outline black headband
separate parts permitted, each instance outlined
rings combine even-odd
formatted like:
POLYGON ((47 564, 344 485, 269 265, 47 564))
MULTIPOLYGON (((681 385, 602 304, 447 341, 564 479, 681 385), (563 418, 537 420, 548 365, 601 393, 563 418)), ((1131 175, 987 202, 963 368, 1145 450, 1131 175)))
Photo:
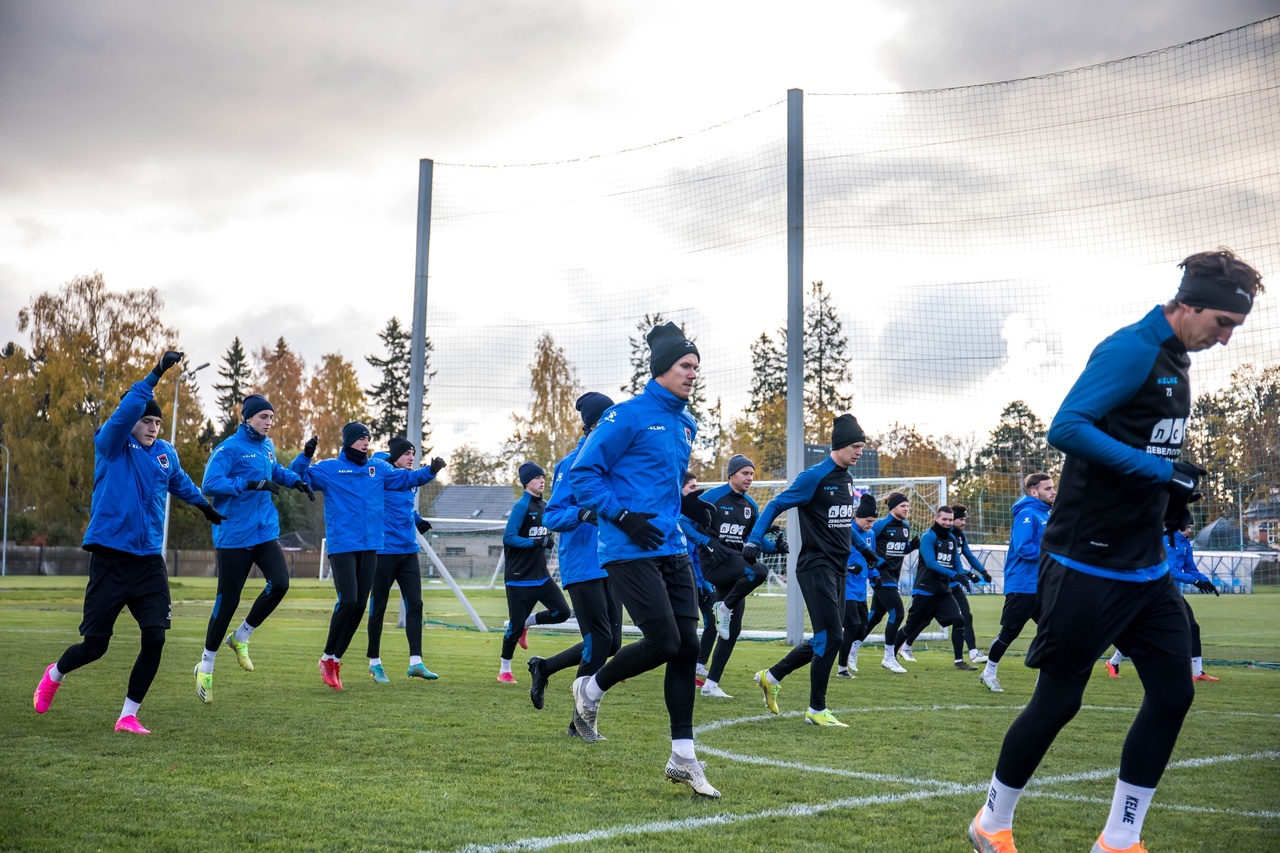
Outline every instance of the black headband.
POLYGON ((1183 277, 1175 299, 1188 306, 1218 310, 1247 315, 1253 306, 1253 297, 1243 288, 1218 279, 1196 276, 1187 271, 1183 277))

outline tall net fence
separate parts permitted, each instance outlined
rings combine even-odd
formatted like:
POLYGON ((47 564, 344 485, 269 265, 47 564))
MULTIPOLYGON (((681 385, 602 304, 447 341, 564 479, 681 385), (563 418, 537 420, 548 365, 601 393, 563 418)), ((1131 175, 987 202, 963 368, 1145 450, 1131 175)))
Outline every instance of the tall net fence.
MULTIPOLYGON (((1044 432, 1095 344, 1175 293, 1182 257, 1225 245, 1261 271, 1270 288, 1230 345, 1192 356, 1195 405, 1187 448, 1212 474, 1194 516, 1201 552, 1257 551, 1256 572, 1273 575, 1280 517, 1280 244, 1276 213, 1280 174, 1274 140, 1280 136, 1280 17, 1235 30, 1145 55, 1042 77, 946 90, 870 95, 808 94, 804 100, 805 274, 813 340, 806 339, 833 382, 806 381, 810 444, 828 441, 826 409, 852 410, 876 444, 863 477, 947 477, 951 500, 968 505, 971 542, 1003 545, 1023 475, 1061 465, 1044 432)), ((785 385, 776 356, 786 343, 786 105, 782 102, 687 137, 587 160, 499 167, 435 164, 427 331, 434 345, 430 417, 436 450, 470 462, 447 471, 468 482, 509 482, 512 463, 536 451, 545 469, 577 439, 555 419, 581 390, 596 390, 624 400, 633 386, 633 345, 655 313, 682 324, 701 350, 698 463, 705 480, 719 479, 729 453, 755 458, 760 479, 781 476, 785 434, 779 406, 785 385), (558 382, 533 388, 531 365, 554 366, 558 382)))

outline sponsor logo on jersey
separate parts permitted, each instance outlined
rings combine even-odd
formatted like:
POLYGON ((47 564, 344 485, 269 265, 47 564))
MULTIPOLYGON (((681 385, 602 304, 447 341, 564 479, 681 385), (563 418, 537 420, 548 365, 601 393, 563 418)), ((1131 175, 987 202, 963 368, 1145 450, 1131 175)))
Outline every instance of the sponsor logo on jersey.
POLYGON ((616 421, 616 410, 611 409, 605 413, 605 415, 601 417, 601 422, 612 422, 616 421))
POLYGON ((651 425, 646 429, 656 431, 664 431, 666 426, 661 425, 651 425))
POLYGON ((752 508, 748 506, 743 508, 744 518, 749 520, 752 516, 752 508))
POLYGON ((1157 382, 1158 385, 1176 385, 1178 382, 1176 375, 1175 377, 1158 377, 1157 382))
POLYGON ((156 458, 161 467, 165 469, 169 469, 169 460, 167 454, 159 454, 156 458))
POLYGON ((368 466, 367 470, 370 477, 372 478, 376 476, 376 466, 368 466))

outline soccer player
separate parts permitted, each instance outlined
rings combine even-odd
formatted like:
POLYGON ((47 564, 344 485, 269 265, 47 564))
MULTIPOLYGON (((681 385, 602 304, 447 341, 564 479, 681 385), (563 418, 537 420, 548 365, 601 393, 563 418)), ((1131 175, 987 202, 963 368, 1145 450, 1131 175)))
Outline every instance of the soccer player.
POLYGON ((1028 620, 1040 622, 1040 610, 1037 592, 1041 541, 1057 492, 1053 479, 1047 473, 1035 472, 1024 479, 1024 495, 1012 507, 1013 521, 1004 569, 1004 601, 1001 618, 1001 630, 991 645, 985 667, 979 678, 981 684, 994 692, 1004 692, 998 677, 998 666, 1006 650, 1019 635, 1028 620))
POLYGON ((250 636, 280 604, 290 587, 285 555, 279 544, 279 514, 271 499, 283 486, 303 492, 314 502, 314 492, 298 475, 279 465, 269 433, 276 417, 273 406, 262 394, 247 395, 242 404, 242 424, 213 450, 206 467, 202 488, 217 510, 230 521, 212 529, 217 563, 217 591, 207 630, 201 661, 195 668, 197 698, 207 704, 212 702, 212 679, 217 651, 222 642, 235 654, 240 668, 252 673, 255 668, 247 650, 250 636), (231 635, 226 633, 237 608, 248 576, 256 564, 266 581, 244 621, 231 635))
MULTIPOLYGON (((701 494, 700 500, 710 508, 704 533, 691 525, 684 527, 684 533, 698 545, 698 559, 703 577, 716 587, 715 619, 719 640, 715 645, 709 669, 701 693, 705 697, 732 698, 718 685, 742 629, 746 597, 766 580, 767 572, 763 565, 754 566, 743 559, 743 544, 750 536, 760 515, 759 507, 748 492, 754 479, 754 465, 745 455, 737 454, 730 458, 727 466, 728 482, 701 494)), ((762 550, 766 553, 788 553, 785 538, 780 538, 780 546, 763 539, 762 550)))
MULTIPOLYGON (((907 554, 919 547, 919 539, 912 536, 908 520, 910 509, 908 498, 902 492, 893 492, 886 499, 886 508, 889 514, 872 526, 879 560, 880 584, 874 588, 872 607, 869 615, 867 633, 874 629, 887 614, 888 619, 884 633, 885 647, 882 666, 899 675, 908 672, 896 659, 897 636, 904 617, 904 609, 898 587, 902 565, 907 554)), ((915 662, 908 648, 903 656, 906 661, 915 662)))
POLYGON ((503 538, 504 558, 504 581, 509 615, 501 650, 500 671, 496 679, 503 684, 517 684, 511 670, 511 659, 517 644, 527 649, 527 629, 536 624, 557 624, 568 620, 570 609, 561 590, 551 579, 547 566, 547 553, 554 545, 553 537, 543 522, 545 477, 543 469, 534 462, 526 461, 519 466, 518 475, 524 491, 509 514, 503 538), (544 609, 534 614, 534 607, 540 603, 544 609))
POLYGON ((378 549, 383 548, 385 533, 385 491, 406 491, 430 482, 447 465, 441 457, 434 457, 429 465, 415 471, 394 467, 382 459, 370 458, 368 451, 371 435, 366 425, 353 421, 342 428, 342 447, 337 458, 312 462, 319 438, 313 435, 290 465, 290 470, 299 475, 315 490, 325 492, 324 516, 327 545, 337 601, 331 618, 323 654, 318 663, 322 681, 336 691, 344 690, 340 675, 341 659, 359 627, 376 571, 378 549))
MULTIPOLYGON (((595 512, 579 505, 566 477, 586 439, 601 417, 614 404, 610 397, 598 392, 589 392, 578 398, 575 405, 582 418, 584 436, 573 450, 554 465, 553 493, 543 515, 544 525, 559 534, 559 562, 561 582, 569 596, 583 638, 581 642, 549 658, 529 657, 528 664, 531 677, 530 697, 535 709, 542 709, 548 680, 555 672, 577 665, 577 677, 591 676, 621 647, 622 637, 621 607, 607 573, 601 568, 598 550, 598 519, 595 512)), ((571 719, 568 735, 579 736, 576 727, 571 719)))
POLYGON ((1191 652, 1186 610, 1170 573, 1162 535, 1164 519, 1177 517, 1197 495, 1197 483, 1207 472, 1179 457, 1192 402, 1189 353, 1228 343, 1263 290, 1260 274, 1226 249, 1192 254, 1179 265, 1185 272, 1175 297, 1099 344, 1054 418, 1047 440, 1066 454, 1057 500, 1042 539, 1039 586, 1041 618, 1025 662, 1039 672, 1032 698, 1006 733, 985 804, 969 826, 969 837, 982 853, 1014 850, 1011 828, 1017 799, 1058 734, 1077 712, 1095 661, 1112 643, 1128 652, 1142 681, 1145 696, 1124 744, 1110 813, 1093 853, 1139 853, 1144 819, 1195 694, 1188 672, 1191 652))
POLYGON ((168 350, 145 379, 133 384, 109 418, 94 434, 94 482, 89 521, 82 548, 91 554, 80 632, 83 642, 68 647, 57 661, 47 667, 32 697, 37 714, 47 712, 66 675, 101 658, 106 653, 119 612, 127 606, 141 630, 141 646, 130 676, 124 704, 114 730, 149 735, 137 718, 138 711, 158 670, 171 614, 170 596, 162 548, 165 496, 167 492, 197 507, 214 526, 226 519, 207 501, 181 467, 175 448, 159 437, 162 414, 153 393, 163 374, 181 361, 184 353, 168 350))
POLYGON ((917 572, 912 591, 912 604, 905 624, 898 634, 902 650, 909 651, 912 643, 935 617, 941 626, 950 628, 956 669, 974 670, 963 658, 964 620, 955 597, 951 594, 950 585, 954 582, 964 582, 971 579, 961 565, 956 542, 951 533, 954 517, 950 505, 941 505, 936 510, 932 526, 920 539, 919 548, 921 569, 917 572))
POLYGON ((802 542, 795 578, 804 597, 813 633, 810 639, 799 644, 770 669, 757 672, 754 679, 763 692, 765 705, 772 714, 779 714, 777 697, 782 679, 799 668, 810 664, 810 694, 805 723, 822 726, 847 727, 826 708, 826 693, 831 672, 842 643, 846 566, 852 544, 854 501, 852 479, 848 470, 860 457, 867 441, 865 434, 851 413, 834 418, 829 458, 801 472, 787 489, 770 501, 743 548, 743 557, 753 563, 760 553, 764 531, 787 509, 798 508, 802 542))
POLYGON ((567 475, 577 501, 598 514, 601 563, 643 638, 624 647, 593 675, 576 678, 572 685, 576 729, 586 742, 598 741, 597 715, 605 692, 619 682, 666 664, 663 692, 670 719, 672 751, 664 772, 667 780, 688 786, 700 795, 718 799, 719 793, 706 779, 704 762, 697 760, 693 739, 694 678, 698 651, 698 602, 686 539, 678 526, 682 484, 696 432, 696 421, 685 411, 701 363, 697 347, 670 321, 648 332, 651 377, 641 394, 608 409, 587 439, 567 475))
POLYGON ((846 564, 845 611, 842 624, 843 636, 837 663, 836 677, 855 678, 853 673, 858 671, 856 662, 859 647, 867 634, 868 617, 866 595, 868 581, 879 582, 878 564, 879 560, 874 549, 874 536, 872 529, 877 515, 876 500, 873 494, 865 493, 860 498, 854 517, 854 527, 851 532, 853 546, 846 564))
MULTIPOLYGON (((421 575, 418 555, 420 548, 416 534, 429 532, 431 525, 416 512, 417 486, 406 490, 390 492, 384 498, 384 527, 383 546, 378 549, 369 602, 369 615, 367 624, 369 672, 375 683, 390 682, 379 656, 384 617, 392 584, 397 584, 405 604, 405 629, 409 654, 406 677, 435 681, 439 676, 424 665, 422 657, 422 625, 423 609, 421 575)), ((416 448, 407 438, 398 436, 389 439, 387 451, 374 454, 374 459, 382 459, 396 469, 414 471, 416 448)))
POLYGON ((701 503, 697 475, 686 470, 682 490, 682 513, 679 522, 686 537, 687 547, 694 575, 702 624, 697 663, 695 671, 695 684, 699 687, 704 686, 708 672, 706 665, 710 660, 717 635, 715 620, 716 591, 714 585, 705 579, 701 570, 698 544, 689 536, 691 524, 702 524, 705 536, 705 524, 709 523, 709 510, 701 503), (695 511, 690 516, 686 507, 693 507, 695 511), (694 495, 693 503, 689 502, 689 495, 694 495))
MULTIPOLYGON (((957 552, 981 579, 981 583, 990 584, 992 580, 991 576, 969 548, 965 531, 967 520, 967 508, 964 504, 952 503, 954 518, 951 534, 957 543, 957 552)), ((951 583, 951 593, 956 600, 964 621, 964 638, 969 651, 970 660, 974 663, 984 663, 988 658, 977 646, 972 613, 963 584, 958 581, 951 583)))

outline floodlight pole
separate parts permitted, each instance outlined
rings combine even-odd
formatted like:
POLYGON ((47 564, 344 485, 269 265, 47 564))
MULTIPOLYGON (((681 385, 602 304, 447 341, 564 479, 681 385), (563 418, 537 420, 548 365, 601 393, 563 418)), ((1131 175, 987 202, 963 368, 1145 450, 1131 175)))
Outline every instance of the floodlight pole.
POLYGON ((433 175, 433 160, 423 158, 419 163, 419 178, 414 291, 411 337, 411 362, 407 438, 418 450, 419 460, 426 455, 422 447, 422 412, 425 393, 425 357, 428 267, 433 175))
POLYGON ((1263 472, 1259 472, 1239 482, 1237 489, 1237 503, 1239 514, 1239 549, 1242 553, 1244 549, 1244 508, 1242 496, 1244 484, 1254 479, 1261 477, 1263 472))
MULTIPOLYGON (((210 363, 204 363, 199 366, 179 374, 175 383, 174 401, 172 410, 171 435, 170 443, 176 447, 176 429, 178 418, 178 400, 179 390, 182 383, 193 378, 198 371, 208 367, 210 363)), ((165 504, 165 516, 162 541, 161 555, 163 560, 167 555, 168 546, 171 496, 166 489, 165 504)))
MULTIPOLYGON (((788 263, 787 316, 787 395, 786 404, 787 446, 787 481, 791 482, 804 470, 803 353, 804 317, 803 294, 804 218, 803 135, 803 89, 792 89, 788 91, 787 172, 787 241, 788 263)), ((788 538, 794 545, 787 557, 788 576, 786 614, 786 636, 788 644, 797 645, 804 640, 804 602, 796 577, 796 566, 802 538, 796 513, 789 513, 787 524, 788 538)))
POLYGON ((0 443, 0 449, 4 449, 5 457, 5 480, 3 526, 3 537, 0 541, 0 576, 7 576, 7 525, 9 510, 9 476, 10 454, 8 447, 0 443))

